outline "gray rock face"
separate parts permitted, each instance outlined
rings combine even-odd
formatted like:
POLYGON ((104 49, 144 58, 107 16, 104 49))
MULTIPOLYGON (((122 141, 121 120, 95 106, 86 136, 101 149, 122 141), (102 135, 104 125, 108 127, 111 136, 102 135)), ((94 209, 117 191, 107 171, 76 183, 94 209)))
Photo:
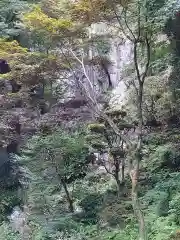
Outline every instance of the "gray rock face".
POLYGON ((25 168, 21 166, 18 160, 18 156, 13 154, 8 154, 5 149, 2 148, 0 151, 0 189, 17 189, 20 187, 26 188, 28 186, 30 178, 31 178, 31 174, 28 169, 25 168))

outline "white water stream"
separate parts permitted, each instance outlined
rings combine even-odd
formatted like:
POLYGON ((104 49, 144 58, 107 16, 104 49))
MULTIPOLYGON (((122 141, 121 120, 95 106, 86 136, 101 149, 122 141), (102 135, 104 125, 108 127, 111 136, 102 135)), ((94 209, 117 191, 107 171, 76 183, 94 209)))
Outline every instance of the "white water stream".
POLYGON ((119 105, 123 105, 126 98, 126 86, 123 80, 123 72, 127 65, 129 65, 133 60, 132 43, 127 39, 123 36, 118 36, 118 33, 114 33, 115 30, 104 23, 101 23, 97 24, 93 24, 91 27, 91 34, 100 35, 111 34, 112 36, 111 40, 110 41, 110 51, 108 55, 109 60, 110 58, 111 64, 108 69, 109 71, 112 83, 114 88, 112 92, 112 96, 111 103, 115 102, 119 105))

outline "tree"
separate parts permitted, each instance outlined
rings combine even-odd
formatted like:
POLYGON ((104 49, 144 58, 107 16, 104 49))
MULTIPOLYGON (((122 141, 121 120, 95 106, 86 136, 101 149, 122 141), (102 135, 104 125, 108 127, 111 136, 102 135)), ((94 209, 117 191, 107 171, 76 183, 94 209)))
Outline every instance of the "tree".
MULTIPOLYGON (((104 166, 108 174, 110 174, 115 179, 117 184, 118 194, 120 196, 122 196, 124 192, 123 192, 125 181, 125 150, 123 142, 120 137, 116 135, 112 129, 105 123, 103 119, 99 119, 99 122, 93 123, 88 125, 89 133, 90 134, 86 136, 88 142, 94 151, 99 153, 101 157, 100 162, 101 165, 104 166)), ((106 114, 112 118, 114 122, 118 124, 119 129, 123 130, 127 133, 133 126, 125 121, 124 118, 126 116, 126 112, 125 111, 111 110, 106 110, 106 114)))
POLYGON ((0 4, 0 16, 1 14, 0 23, 0 37, 5 38, 11 40, 20 40, 23 32, 23 26, 22 22, 21 17, 22 12, 26 11, 28 8, 29 7, 26 1, 22 1, 2 0, 0 4))
POLYGON ((74 212, 73 201, 69 192, 67 184, 72 182, 79 178, 84 177, 87 167, 87 163, 85 159, 87 155, 88 151, 84 141, 83 136, 77 133, 71 134, 65 132, 59 129, 58 131, 46 136, 38 135, 33 138, 29 143, 29 147, 31 154, 33 157, 33 162, 31 158, 29 164, 30 168, 34 169, 34 164, 36 165, 38 160, 40 161, 39 166, 40 164, 40 169, 36 168, 36 171, 41 172, 48 169, 49 167, 53 167, 55 171, 56 175, 63 187, 66 195, 69 206, 69 211, 74 212))
MULTIPOLYGON (((136 215, 139 222, 139 229, 140 239, 146 239, 146 234, 144 218, 141 210, 140 205, 138 198, 138 181, 140 168, 140 164, 142 156, 143 123, 143 110, 142 108, 144 83, 146 79, 150 65, 151 49, 151 43, 153 39, 156 29, 154 29, 151 21, 148 17, 148 4, 140 1, 133 3, 129 3, 125 6, 122 4, 120 5, 114 2, 110 5, 106 3, 106 10, 99 16, 112 25, 112 19, 116 19, 115 20, 114 28, 118 26, 119 32, 122 32, 127 39, 131 41, 133 49, 134 67, 136 75, 136 79, 132 81, 133 88, 135 88, 138 125, 137 142, 132 144, 130 140, 123 139, 122 135, 116 130, 121 139, 132 149, 133 144, 133 152, 132 158, 129 163, 129 173, 131 178, 132 184, 132 199, 134 211, 136 215), (108 17, 110 17, 110 21, 108 21, 108 17), (147 53, 145 57, 144 51, 147 53), (142 66, 142 62, 143 64, 145 67, 142 66)), ((97 22, 96 17, 91 10, 99 6, 94 4, 92 8, 86 8, 82 14, 88 13, 93 21, 97 22)), ((86 73, 84 62, 84 56, 82 56, 82 60, 73 53, 75 57, 81 64, 86 76, 88 83, 92 81, 86 73)), ((88 95, 89 91, 86 89, 86 94, 97 109, 97 102, 92 96, 91 99, 88 95)), ((79 4, 78 6, 83 6, 82 1, 75 4, 75 9, 77 9, 77 4, 79 4)), ((108 119, 107 116, 104 115, 105 119, 108 119)), ((87 3, 85 0, 83 3, 87 3)), ((115 128, 113 123, 114 130, 115 128)), ((88 21, 87 19, 84 21, 88 21)))
MULTIPOLYGON (((103 118, 110 126, 116 134, 125 143, 134 151, 133 157, 134 159, 130 161, 130 167, 129 172, 132 182, 132 197, 134 209, 135 212, 139 221, 140 237, 142 239, 146 239, 145 223, 138 199, 138 193, 137 189, 139 173, 139 166, 141 159, 142 141, 143 119, 142 106, 143 88, 145 79, 148 71, 150 60, 150 49, 149 36, 152 36, 147 31, 147 20, 146 11, 141 11, 147 8, 139 2, 135 5, 131 3, 128 7, 114 4, 109 5, 109 2, 103 1, 100 4, 95 1, 93 7, 89 1, 81 1, 79 2, 75 2, 73 12, 81 14, 83 17, 84 23, 90 25, 93 21, 97 22, 97 11, 93 12, 95 6, 99 9, 104 9, 105 16, 99 16, 107 21, 108 17, 113 15, 119 25, 119 31, 123 33, 133 44, 134 58, 134 65, 137 76, 137 81, 132 82, 136 92, 137 116, 139 123, 138 141, 135 145, 124 135, 117 125, 106 113, 102 111, 98 103, 93 81, 87 74, 87 67, 84 61, 85 57, 89 58, 84 51, 84 39, 77 38, 77 36, 73 37, 71 41, 66 37, 66 41, 61 41, 61 48, 65 56, 68 52, 67 49, 70 49, 70 54, 82 68, 83 73, 85 77, 85 83, 83 78, 76 78, 76 81, 78 81, 83 93, 87 99, 95 114, 97 114, 103 118), (141 72, 139 61, 139 45, 147 50, 146 66, 141 72), (130 18, 134 23, 132 30, 127 22, 127 18, 130 18), (119 19, 119 13, 123 12, 123 18, 119 19), (84 15, 88 17, 84 19, 84 15), (76 52, 80 50, 80 54, 76 52), (117 8, 118 12, 115 12, 117 8), (89 15, 91 17, 89 21, 89 15), (125 33, 127 29, 128 33, 125 33)), ((74 71, 73 67, 74 65, 74 60, 68 59, 71 67, 70 70, 74 71)), ((37 24, 32 26, 36 29, 37 24)), ((53 32, 53 27, 49 30, 53 32)), ((141 52, 140 55, 142 57, 141 52)))
MULTIPOLYGON (((72 19, 75 23, 75 17, 82 20, 80 22, 76 23, 86 30, 92 23, 96 23, 103 21, 114 29, 118 35, 122 35, 131 42, 133 50, 133 69, 137 78, 132 80, 131 85, 135 92, 136 118, 138 125, 136 128, 137 141, 132 140, 129 135, 125 135, 121 128, 104 112, 99 104, 93 79, 88 70, 89 64, 92 56, 86 51, 89 46, 87 42, 88 33, 84 36, 76 34, 79 31, 70 31, 68 36, 66 33, 63 38, 59 42, 59 47, 62 55, 66 60, 69 65, 69 70, 74 74, 75 81, 77 81, 83 93, 94 112, 94 115, 100 115, 103 119, 126 146, 126 147, 130 153, 129 169, 129 173, 132 183, 132 200, 135 213, 139 222, 139 229, 140 239, 147 239, 144 218, 140 206, 138 195, 138 181, 140 170, 140 163, 142 159, 142 146, 144 124, 143 117, 143 98, 144 84, 147 77, 150 73, 151 55, 151 49, 153 41, 156 39, 156 34, 158 26, 158 17, 153 14, 151 3, 140 1, 126 2, 118 3, 115 1, 96 1, 81 0, 73 2, 70 6, 70 8, 72 19), (82 79, 75 73, 77 68, 83 75, 82 79)), ((31 26, 35 23, 31 22, 31 26)), ((53 32, 53 28, 49 30, 53 32)))
MULTIPOLYGON (((134 152, 131 160, 129 164, 129 173, 131 178, 132 184, 132 197, 133 207, 136 215, 139 222, 139 229, 140 239, 146 239, 146 234, 144 218, 141 210, 140 205, 138 198, 138 185, 139 171, 142 153, 143 123, 143 112, 142 107, 144 82, 148 73, 150 62, 150 43, 152 36, 152 30, 148 26, 147 12, 146 5, 144 6, 142 2, 138 1, 135 6, 134 2, 129 4, 126 7, 122 6, 122 7, 112 2, 112 7, 108 6, 109 11, 105 11, 104 19, 107 21, 108 17, 113 13, 115 20, 119 25, 119 30, 131 41, 133 48, 134 66, 137 78, 137 79, 132 82, 134 88, 136 92, 136 101, 138 125, 138 139, 135 144, 125 138, 119 129, 117 125, 113 123, 105 113, 101 114, 101 112, 98 108, 97 100, 93 97, 96 95, 89 96, 89 90, 85 89, 85 86, 83 85, 86 92, 86 96, 88 97, 96 111, 108 121, 115 131, 126 144, 132 149, 132 144, 134 148, 132 151, 134 152), (143 58, 140 49, 146 50, 147 57, 143 58), (143 69, 140 60, 140 56, 143 61, 142 61, 145 66, 143 69), (131 23, 127 22, 130 18, 131 23)), ((86 69, 84 63, 84 54, 80 60, 73 51, 72 53, 82 66, 84 73, 92 92, 93 90, 91 80, 86 72, 86 69)), ((79 2, 80 6, 83 2, 79 2)))
POLYGON ((30 32, 31 44, 34 48, 40 51, 48 53, 48 52, 56 47, 59 41, 61 41, 66 37, 70 30, 73 26, 71 20, 66 17, 60 16, 62 17, 57 19, 50 17, 42 11, 42 10, 39 6, 35 6, 33 10, 30 12, 25 14, 23 20, 26 27, 29 32, 30 32))

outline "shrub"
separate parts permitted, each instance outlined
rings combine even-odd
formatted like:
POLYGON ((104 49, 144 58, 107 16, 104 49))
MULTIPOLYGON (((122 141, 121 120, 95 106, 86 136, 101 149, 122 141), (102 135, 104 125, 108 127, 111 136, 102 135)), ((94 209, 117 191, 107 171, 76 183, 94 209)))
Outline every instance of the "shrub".
POLYGON ((174 218, 174 221, 177 222, 175 223, 179 225, 180 223, 180 203, 179 205, 180 201, 180 195, 179 193, 173 197, 169 204, 169 212, 173 214, 174 218))
POLYGON ((81 208, 82 207, 84 211, 84 214, 80 217, 82 217, 81 222, 91 224, 89 223, 93 224, 97 223, 98 219, 98 215, 97 214, 101 205, 103 200, 103 196, 101 194, 97 193, 87 195, 79 204, 81 208))
POLYGON ((10 227, 10 225, 8 225, 8 224, 4 222, 4 224, 3 222, 0 226, 0 240, 19 240, 20 238, 20 236, 12 231, 10 227))
POLYGON ((147 167, 152 171, 158 171, 162 169, 162 168, 166 168, 175 169, 179 168, 180 164, 180 151, 176 148, 170 144, 164 144, 166 145, 158 146, 152 154, 151 153, 149 157, 147 160, 147 167))
POLYGON ((17 192, 15 191, 10 191, 6 190, 2 191, 1 189, 0 202, 0 221, 6 220, 7 216, 12 210, 14 206, 19 205, 20 205, 21 201, 21 199, 17 196, 17 192))

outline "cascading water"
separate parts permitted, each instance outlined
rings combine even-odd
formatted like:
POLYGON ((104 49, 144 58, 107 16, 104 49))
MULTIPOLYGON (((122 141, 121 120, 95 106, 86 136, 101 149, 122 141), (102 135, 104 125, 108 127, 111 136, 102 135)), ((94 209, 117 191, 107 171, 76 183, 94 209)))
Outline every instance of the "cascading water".
MULTIPOLYGON (((16 232, 21 233, 19 234, 25 238, 22 239, 29 239, 28 236, 29 226, 28 228, 27 221, 28 208, 25 204, 22 209, 20 206, 15 206, 12 211, 8 218, 10 222, 12 229, 16 232), (26 234, 26 238, 25 236, 26 234)), ((23 198, 23 193, 25 192, 29 185, 29 181, 32 177, 32 175, 28 168, 20 166, 18 166, 18 175, 19 185, 22 187, 19 187, 18 192, 19 197, 22 198, 23 198)), ((18 158, 17 156, 13 156, 13 158, 16 163, 18 162, 18 158)))
POLYGON ((24 225, 25 219, 25 215, 24 213, 19 206, 15 206, 12 211, 11 215, 9 216, 9 220, 11 224, 12 228, 15 232, 20 232, 20 233, 22 232, 22 228, 24 225))
POLYGON ((128 66, 132 61, 132 44, 129 40, 125 39, 123 42, 119 42, 116 40, 114 41, 112 49, 113 49, 110 55, 111 60, 115 62, 114 66, 113 64, 112 67, 112 72, 111 77, 113 81, 115 84, 115 86, 112 92, 112 96, 110 104, 112 104, 112 106, 115 102, 120 105, 123 105, 125 101, 126 97, 126 86, 123 80, 123 72, 126 66, 128 66))
MULTIPOLYGON (((133 61, 132 44, 125 36, 119 36, 115 34, 114 33, 114 37, 113 34, 114 29, 112 29, 104 23, 100 23, 96 24, 92 24, 91 27, 91 34, 94 35, 104 36, 109 33, 113 35, 112 36, 110 43, 109 41, 110 46, 110 50, 107 56, 110 60, 111 64, 109 65, 109 69, 108 69, 113 87, 112 96, 110 104, 112 104, 112 106, 115 101, 118 104, 123 105, 125 101, 126 95, 126 86, 123 80, 123 72, 127 65, 128 65, 133 61)), ((92 55, 96 54, 94 51, 92 55)))

